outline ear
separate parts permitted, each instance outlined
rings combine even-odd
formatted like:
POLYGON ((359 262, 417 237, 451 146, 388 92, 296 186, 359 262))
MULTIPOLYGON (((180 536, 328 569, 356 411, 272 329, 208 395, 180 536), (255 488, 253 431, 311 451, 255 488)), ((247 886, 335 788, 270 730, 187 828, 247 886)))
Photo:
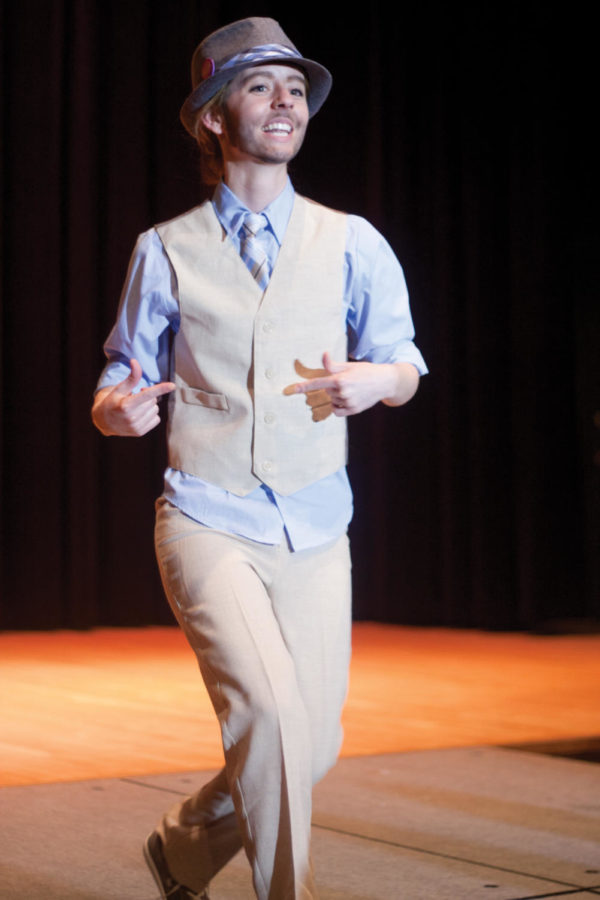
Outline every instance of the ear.
POLYGON ((216 109, 211 109, 202 114, 201 121, 206 128, 218 136, 222 135, 224 131, 224 123, 223 116, 220 110, 216 109))

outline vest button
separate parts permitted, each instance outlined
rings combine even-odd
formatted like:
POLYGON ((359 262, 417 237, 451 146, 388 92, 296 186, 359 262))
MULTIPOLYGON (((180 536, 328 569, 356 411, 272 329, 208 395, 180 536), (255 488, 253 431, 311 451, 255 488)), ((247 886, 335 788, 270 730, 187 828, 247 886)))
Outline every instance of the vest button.
POLYGON ((261 466, 262 470, 266 472, 270 472, 272 469, 273 465, 271 461, 269 460, 264 460, 261 466))
POLYGON ((275 421, 275 416, 274 414, 269 412, 264 415, 264 422, 267 424, 273 424, 275 421))
POLYGON ((265 376, 267 379, 271 379, 275 376, 275 372, 273 368, 269 367, 265 370, 265 376))

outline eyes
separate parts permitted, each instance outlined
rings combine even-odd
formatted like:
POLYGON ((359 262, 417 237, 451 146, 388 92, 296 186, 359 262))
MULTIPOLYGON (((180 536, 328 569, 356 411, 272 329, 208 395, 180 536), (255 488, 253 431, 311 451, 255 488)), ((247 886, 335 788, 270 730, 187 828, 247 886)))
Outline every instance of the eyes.
MULTIPOLYGON (((273 89, 273 85, 265 82, 257 82, 249 85, 249 92, 256 94, 267 94, 273 89)), ((298 86, 288 87, 289 94, 295 97, 304 98, 306 95, 306 91, 304 87, 297 85, 298 86)))

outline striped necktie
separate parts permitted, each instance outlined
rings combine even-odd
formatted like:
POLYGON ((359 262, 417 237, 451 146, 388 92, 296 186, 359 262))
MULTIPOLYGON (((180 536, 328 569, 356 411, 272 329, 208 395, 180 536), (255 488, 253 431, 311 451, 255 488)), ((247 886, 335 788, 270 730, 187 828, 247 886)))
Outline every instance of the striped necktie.
POLYGON ((261 289, 265 290, 269 280, 269 267, 267 254, 256 235, 268 225, 265 215, 250 212, 245 215, 242 226, 240 251, 242 258, 254 278, 261 289))

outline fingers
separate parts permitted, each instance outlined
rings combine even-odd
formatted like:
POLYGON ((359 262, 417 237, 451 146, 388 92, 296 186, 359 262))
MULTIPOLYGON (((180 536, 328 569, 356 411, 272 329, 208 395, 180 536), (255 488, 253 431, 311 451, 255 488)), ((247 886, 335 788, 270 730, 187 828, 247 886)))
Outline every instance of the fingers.
POLYGON ((140 436, 146 433, 158 425, 160 420, 158 401, 159 397, 174 390, 176 386, 169 382, 163 382, 144 389, 137 393, 122 397, 120 401, 120 411, 125 425, 130 429, 132 434, 140 436))
POLYGON ((291 395, 301 393, 306 394, 306 404, 312 408, 312 417, 314 421, 321 421, 333 413, 339 417, 349 416, 354 410, 352 406, 348 401, 346 381, 339 376, 350 368, 351 364, 347 362, 334 362, 329 353, 325 352, 323 356, 323 369, 307 367, 298 360, 294 361, 294 367, 297 373, 306 380, 286 386, 283 391, 284 395, 291 395))
POLYGON ((142 405, 174 390, 176 386, 174 383, 168 382, 162 382, 143 389, 136 394, 132 395, 129 400, 131 406, 142 405))
POLYGON ((284 388, 284 394, 305 393, 307 394, 314 391, 325 390, 335 390, 338 380, 336 375, 324 375, 326 376, 310 378, 303 382, 295 383, 284 388))
POLYGON ((157 395, 141 392, 121 399, 119 407, 114 411, 120 424, 119 433, 128 435, 141 436, 157 426, 160 421, 158 399, 157 395))
POLYGON ((335 416, 340 417, 347 417, 354 414, 355 409, 347 406, 345 402, 341 400, 336 401, 332 401, 332 412, 335 416))
POLYGON ((339 384, 336 376, 348 368, 348 362, 334 362, 327 351, 323 355, 323 369, 307 367, 298 360, 294 361, 294 367, 297 373, 305 380, 301 382, 287 386, 284 390, 284 394, 288 395, 296 393, 308 393, 312 391, 326 390, 331 391, 338 390, 339 384))
POLYGON ((132 393, 138 385, 143 376, 143 372, 141 366, 137 360, 133 358, 130 361, 130 373, 123 381, 116 385, 113 391, 113 395, 114 399, 131 397, 132 404, 136 405, 143 402, 147 399, 160 396, 175 389, 175 385, 170 382, 164 382, 145 388, 135 394, 132 393))
POLYGON ((142 409, 141 413, 128 417, 126 421, 126 429, 125 433, 131 436, 142 436, 147 433, 159 424, 160 420, 157 404, 151 407, 146 407, 142 409))
POLYGON ((136 359, 132 358, 130 362, 130 374, 114 388, 113 395, 114 400, 131 409, 140 406, 146 406, 160 396, 175 390, 175 385, 170 382, 162 382, 142 389, 136 393, 132 393, 139 384, 143 375, 142 367, 136 359))
POLYGON ((322 358, 324 370, 310 369, 297 361, 295 367, 297 372, 313 376, 289 386, 284 390, 285 394, 301 393, 306 395, 306 402, 313 410, 313 419, 318 422, 317 415, 324 418, 332 413, 338 417, 346 417, 357 414, 375 404, 385 395, 384 380, 388 366, 384 367, 369 363, 348 361, 344 362, 333 361, 330 352, 325 352, 322 358))
POLYGON ((93 407, 93 420, 103 434, 125 436, 142 436, 159 424, 160 420, 158 401, 159 397, 174 390, 176 386, 170 382, 162 382, 134 393, 134 389, 138 387, 143 374, 141 366, 137 360, 130 359, 130 374, 111 390, 100 392, 93 407))

